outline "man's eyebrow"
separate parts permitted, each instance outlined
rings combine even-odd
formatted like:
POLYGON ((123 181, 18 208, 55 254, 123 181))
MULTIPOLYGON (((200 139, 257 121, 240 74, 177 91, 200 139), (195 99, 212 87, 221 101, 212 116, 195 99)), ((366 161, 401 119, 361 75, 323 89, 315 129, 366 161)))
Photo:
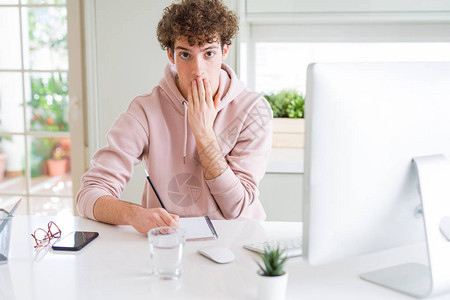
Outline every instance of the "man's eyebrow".
POLYGON ((183 50, 189 52, 191 52, 191 50, 187 48, 180 46, 178 46, 174 49, 179 50, 183 50))
MULTIPOLYGON (((219 45, 213 45, 209 46, 203 49, 200 50, 202 51, 207 51, 213 49, 218 49, 220 48, 219 45)), ((178 46, 174 49, 178 50, 182 50, 188 52, 193 52, 189 49, 181 46, 178 46)))
POLYGON ((207 47, 203 49, 201 50, 204 51, 205 51, 213 49, 220 49, 219 45, 212 45, 207 47))

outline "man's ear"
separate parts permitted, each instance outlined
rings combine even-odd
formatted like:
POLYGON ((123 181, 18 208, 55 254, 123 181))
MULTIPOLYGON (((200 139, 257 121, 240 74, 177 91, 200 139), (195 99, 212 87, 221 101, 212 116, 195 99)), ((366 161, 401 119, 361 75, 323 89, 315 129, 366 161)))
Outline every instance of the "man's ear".
POLYGON ((228 58, 229 49, 230 45, 226 44, 223 46, 222 55, 222 61, 226 60, 227 56, 228 58))
POLYGON ((169 47, 165 50, 167 50, 167 54, 170 62, 173 64, 175 64, 174 57, 172 52, 170 48, 169 47))

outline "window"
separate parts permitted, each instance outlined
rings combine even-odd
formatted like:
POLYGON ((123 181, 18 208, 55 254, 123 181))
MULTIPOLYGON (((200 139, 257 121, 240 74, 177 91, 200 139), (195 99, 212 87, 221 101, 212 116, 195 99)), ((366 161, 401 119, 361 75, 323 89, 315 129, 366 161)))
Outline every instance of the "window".
POLYGON ((306 87, 306 73, 308 64, 315 62, 346 62, 350 61, 354 62, 399 61, 450 61, 450 43, 322 43, 271 43, 264 42, 255 44, 255 90, 266 93, 276 92, 282 89, 289 88, 297 89, 304 94, 306 87), (282 53, 286 55, 279 55, 282 53))
MULTIPOLYGON (((306 84, 306 72, 308 64, 316 62, 358 61, 362 62, 375 61, 450 61, 450 25, 445 22, 423 22, 418 19, 414 22, 414 14, 409 22, 394 20, 385 23, 381 16, 376 22, 362 21, 357 18, 336 22, 334 18, 324 15, 316 20, 313 14, 297 18, 293 17, 278 22, 264 16, 248 20, 240 40, 240 63, 239 68, 240 78, 252 89, 267 94, 286 89, 295 89, 304 95, 306 84)), ((274 141, 279 140, 291 144, 279 146, 274 142, 269 165, 268 172, 286 172, 303 173, 303 148, 293 144, 293 132, 304 139, 301 126, 294 122, 287 127, 284 121, 274 120, 274 141)))
POLYGON ((74 215, 73 202, 71 162, 71 127, 69 115, 70 104, 69 98, 68 5, 65 0, 0 0, 0 176, 0 207, 8 207, 20 198, 24 199, 16 214, 52 215, 74 215))

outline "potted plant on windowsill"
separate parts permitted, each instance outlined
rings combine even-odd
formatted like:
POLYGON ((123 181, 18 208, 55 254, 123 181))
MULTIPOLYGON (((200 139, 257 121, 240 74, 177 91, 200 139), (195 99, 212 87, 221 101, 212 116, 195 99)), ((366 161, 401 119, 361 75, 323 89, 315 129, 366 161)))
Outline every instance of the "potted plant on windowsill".
POLYGON ((280 300, 285 299, 288 279, 288 273, 284 270, 284 266, 288 258, 284 255, 284 251, 280 250, 279 247, 275 248, 269 246, 265 250, 263 254, 259 254, 264 264, 257 262, 260 269, 258 272, 258 299, 263 300, 280 300))
POLYGON ((273 123, 273 148, 304 148, 304 133, 305 129, 304 118, 304 105, 305 101, 303 96, 294 89, 284 89, 279 92, 265 95, 265 97, 268 101, 273 111, 274 122, 273 123))
MULTIPOLYGON (((69 106, 67 82, 67 78, 60 73, 55 73, 48 77, 31 77, 32 96, 28 104, 31 109, 30 129, 33 131, 42 132, 69 132, 68 116, 67 115, 69 106)), ((61 170, 63 170, 62 166, 65 165, 65 173, 69 170, 70 150, 70 138, 56 138, 48 136, 48 137, 38 138, 32 139, 31 152, 31 173, 32 177, 36 177, 48 174, 51 176, 56 173, 50 174, 49 165, 59 165, 61 170), (54 154, 56 147, 62 146, 66 153, 62 159, 58 153, 54 154)))
POLYGON ((69 161, 66 154, 67 153, 63 146, 59 145, 57 145, 54 149, 52 153, 52 158, 48 159, 47 161, 47 165, 49 176, 53 177, 57 176, 61 176, 65 174, 67 172, 68 168, 69 161))

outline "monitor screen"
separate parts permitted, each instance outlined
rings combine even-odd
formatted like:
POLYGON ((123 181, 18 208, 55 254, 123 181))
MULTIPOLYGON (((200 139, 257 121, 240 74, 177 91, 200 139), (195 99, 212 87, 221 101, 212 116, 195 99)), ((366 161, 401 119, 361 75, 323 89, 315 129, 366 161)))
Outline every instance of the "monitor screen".
POLYGON ((306 127, 304 193, 304 256, 312 264, 324 264, 351 257, 419 241, 425 238, 423 219, 420 213, 421 201, 416 170, 411 162, 413 157, 441 154, 450 159, 450 63, 316 63, 308 67, 305 111, 306 127))

